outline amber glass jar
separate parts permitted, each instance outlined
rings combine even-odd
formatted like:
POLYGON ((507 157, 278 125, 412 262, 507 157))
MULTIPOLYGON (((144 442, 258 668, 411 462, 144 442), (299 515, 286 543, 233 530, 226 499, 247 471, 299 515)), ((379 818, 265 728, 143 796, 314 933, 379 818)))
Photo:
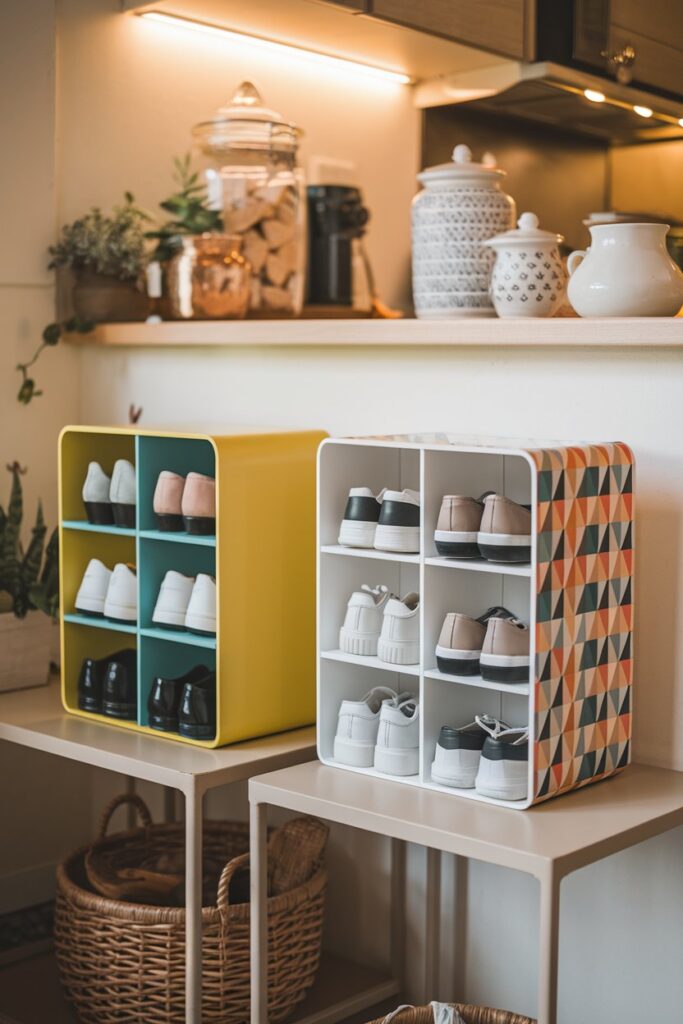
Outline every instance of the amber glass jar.
POLYGON ((207 234, 183 237, 181 249, 173 256, 167 267, 167 290, 172 316, 176 319, 229 319, 245 317, 250 299, 251 271, 250 264, 242 254, 243 239, 239 236, 207 234))

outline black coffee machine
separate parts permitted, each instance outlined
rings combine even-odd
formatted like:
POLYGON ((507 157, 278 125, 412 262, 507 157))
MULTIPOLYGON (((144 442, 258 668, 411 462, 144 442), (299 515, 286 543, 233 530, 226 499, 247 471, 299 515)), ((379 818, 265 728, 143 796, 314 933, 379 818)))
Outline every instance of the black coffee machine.
POLYGON ((347 306, 351 308, 353 300, 353 242, 363 236, 370 212, 363 206, 361 192, 355 187, 331 185, 308 186, 308 250, 307 305, 347 306))

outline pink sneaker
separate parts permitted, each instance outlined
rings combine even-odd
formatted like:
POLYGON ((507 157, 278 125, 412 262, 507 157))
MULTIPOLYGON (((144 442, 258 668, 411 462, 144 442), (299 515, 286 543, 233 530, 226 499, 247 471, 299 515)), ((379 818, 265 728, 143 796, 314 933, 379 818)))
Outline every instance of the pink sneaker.
POLYGON ((186 531, 191 534, 200 535, 208 535, 215 534, 215 479, 195 472, 190 472, 187 476, 182 497, 182 515, 186 531))
POLYGON ((184 528, 181 505, 185 481, 184 477, 170 471, 164 470, 159 474, 153 498, 153 508, 159 531, 169 532, 182 531, 184 528))

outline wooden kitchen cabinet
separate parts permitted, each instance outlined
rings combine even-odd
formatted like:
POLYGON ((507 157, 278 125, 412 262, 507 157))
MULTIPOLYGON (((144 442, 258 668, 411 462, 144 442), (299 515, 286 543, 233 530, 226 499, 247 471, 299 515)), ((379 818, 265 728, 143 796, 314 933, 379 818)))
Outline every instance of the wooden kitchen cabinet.
POLYGON ((621 81, 633 83, 677 96, 683 97, 683 3, 678 0, 615 0, 576 0, 573 56, 576 61, 596 67, 621 81))
POLYGON ((531 0, 444 0, 370 0, 370 13, 376 17, 518 59, 534 59, 531 26, 533 22, 535 3, 531 0))

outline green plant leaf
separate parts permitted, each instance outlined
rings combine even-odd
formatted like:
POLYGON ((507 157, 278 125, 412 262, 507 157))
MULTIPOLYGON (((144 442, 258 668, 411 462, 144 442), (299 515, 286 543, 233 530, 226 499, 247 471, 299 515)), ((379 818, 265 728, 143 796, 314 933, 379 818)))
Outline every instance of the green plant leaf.
POLYGON ((42 333, 42 339, 45 345, 52 346, 56 345, 59 341, 62 333, 62 326, 58 323, 51 323, 45 327, 42 333))
POLYGON ((20 575, 22 588, 26 590, 32 585, 37 582, 43 557, 43 547, 47 530, 43 513, 42 502, 39 501, 37 510, 36 521, 32 531, 31 539, 21 564, 20 575))

